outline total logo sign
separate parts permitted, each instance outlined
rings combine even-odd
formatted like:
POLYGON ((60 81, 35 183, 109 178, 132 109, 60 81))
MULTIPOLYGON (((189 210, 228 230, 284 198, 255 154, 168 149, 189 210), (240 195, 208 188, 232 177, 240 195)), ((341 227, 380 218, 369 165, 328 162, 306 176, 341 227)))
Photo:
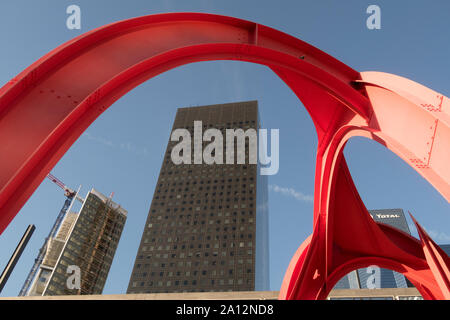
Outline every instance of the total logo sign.
MULTIPOLYGON (((401 217, 397 214, 376 214, 376 217, 380 219, 393 218, 399 218, 401 217)), ((374 218, 374 217, 371 213, 371 217, 374 218)))

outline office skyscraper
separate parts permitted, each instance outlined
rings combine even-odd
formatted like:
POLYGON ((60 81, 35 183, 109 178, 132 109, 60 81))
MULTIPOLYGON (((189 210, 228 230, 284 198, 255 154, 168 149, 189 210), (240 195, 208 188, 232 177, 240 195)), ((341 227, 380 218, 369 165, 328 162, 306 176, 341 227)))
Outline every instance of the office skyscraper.
POLYGON ((439 245, 442 250, 449 256, 450 254, 450 244, 443 244, 439 245))
POLYGON ((79 213, 68 211, 55 237, 50 239, 47 244, 46 253, 37 273, 26 296, 43 295, 68 295, 91 294, 101 294, 103 290, 127 216, 127 211, 93 188, 87 195, 83 202, 79 213), (75 278, 79 276, 79 281, 75 278))
MULTIPOLYGON (((216 291, 247 291, 268 289, 268 192, 267 177, 259 175, 259 164, 249 164, 249 143, 245 143, 245 164, 174 164, 171 159, 172 148, 178 143, 169 141, 131 276, 127 293, 187 292, 216 291)), ((258 130, 259 126, 257 101, 242 102, 198 107, 179 108, 172 129, 185 128, 194 136, 194 121, 202 121, 203 132, 211 127, 220 130, 225 138, 227 129, 258 130)))
MULTIPOLYGON (((413 285, 401 274, 391 270, 375 267, 370 268, 362 268, 349 273, 336 284, 334 288, 337 289, 380 288, 405 288, 413 285)), ((382 209, 380 210, 369 210, 370 214, 375 221, 389 225, 409 234, 411 235, 406 218, 402 209, 382 209)))

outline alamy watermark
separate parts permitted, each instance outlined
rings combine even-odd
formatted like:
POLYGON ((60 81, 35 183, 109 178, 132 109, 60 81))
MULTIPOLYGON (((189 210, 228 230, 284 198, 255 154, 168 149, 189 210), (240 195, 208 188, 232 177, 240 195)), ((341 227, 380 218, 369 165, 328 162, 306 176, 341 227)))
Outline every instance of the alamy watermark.
POLYGON ((379 6, 377 5, 371 5, 366 9, 366 13, 371 15, 367 18, 366 23, 366 25, 369 30, 372 30, 377 29, 377 30, 381 29, 381 10, 379 6))
POLYGON ((270 157, 268 154, 268 133, 267 129, 259 129, 259 135, 255 128, 241 129, 226 129, 225 140, 221 130, 214 128, 209 128, 203 134, 203 128, 202 121, 194 121, 194 135, 193 140, 189 130, 182 128, 175 129, 171 135, 171 142, 179 142, 172 148, 171 155, 171 160, 175 165, 185 164, 246 164, 246 150, 248 146, 248 164, 257 164, 259 155, 260 171, 260 175, 273 175, 277 173, 279 169, 279 129, 271 129, 270 157), (203 148, 203 141, 210 142, 203 148), (224 157, 224 141, 225 143, 225 160, 224 157), (192 149, 192 140, 194 144, 192 149), (193 149, 193 160, 192 157, 192 151, 193 149))
POLYGON ((366 281, 366 285, 368 289, 377 289, 381 288, 381 268, 375 265, 370 265, 372 266, 367 267, 366 272, 369 275, 366 281))
POLYGON ((75 30, 73 29, 80 30, 81 28, 81 8, 77 5, 69 5, 66 9, 66 13, 70 15, 66 18, 66 27, 70 30, 75 30))
POLYGON ((79 266, 75 265, 69 265, 67 268, 66 273, 71 274, 67 279, 66 282, 66 287, 70 290, 77 290, 81 288, 81 271, 79 266))

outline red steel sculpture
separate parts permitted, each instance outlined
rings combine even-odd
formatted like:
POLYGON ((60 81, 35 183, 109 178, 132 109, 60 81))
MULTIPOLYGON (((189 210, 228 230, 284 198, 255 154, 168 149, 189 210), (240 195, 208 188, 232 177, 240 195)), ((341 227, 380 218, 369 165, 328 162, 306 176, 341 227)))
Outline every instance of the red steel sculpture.
POLYGON ((358 268, 374 265, 404 273, 426 299, 450 299, 450 259, 430 238, 417 223, 420 241, 396 229, 373 221, 356 190, 342 152, 348 139, 353 136, 363 136, 379 142, 403 159, 439 191, 445 199, 450 200, 450 99, 406 78, 379 72, 358 72, 316 48, 287 34, 259 24, 230 17, 196 13, 171 13, 139 17, 107 25, 84 34, 56 48, 34 63, 0 89, 0 232, 2 232, 61 157, 98 116, 123 95, 146 80, 177 66, 200 61, 221 60, 239 60, 265 65, 274 71, 295 93, 308 111, 315 125, 319 141, 316 166, 313 234, 301 245, 288 267, 280 293, 279 299, 325 299, 336 282, 347 273, 358 268))

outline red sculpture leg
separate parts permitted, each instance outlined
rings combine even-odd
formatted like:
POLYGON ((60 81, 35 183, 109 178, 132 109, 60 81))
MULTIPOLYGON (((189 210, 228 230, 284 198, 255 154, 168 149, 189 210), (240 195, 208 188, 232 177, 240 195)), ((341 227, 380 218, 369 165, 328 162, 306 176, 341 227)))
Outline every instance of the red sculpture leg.
POLYGON ((418 223, 415 218, 411 215, 414 222, 418 231, 425 256, 429 266, 446 300, 450 300, 450 260, 446 253, 437 245, 434 242, 425 231, 418 223))
MULTIPOLYGON (((442 286, 443 281, 437 280, 419 241, 409 235, 389 226, 374 222, 367 211, 354 187, 352 180, 344 159, 341 155, 338 159, 332 189, 329 195, 333 200, 327 215, 319 214, 311 240, 304 243, 293 258, 286 274, 280 294, 280 299, 325 299, 338 280, 352 270, 373 265, 394 270, 407 276, 417 287, 422 296, 427 299, 444 299, 448 293, 448 286, 442 286)), ((441 257, 441 265, 447 265, 448 259, 444 253, 441 257)))

